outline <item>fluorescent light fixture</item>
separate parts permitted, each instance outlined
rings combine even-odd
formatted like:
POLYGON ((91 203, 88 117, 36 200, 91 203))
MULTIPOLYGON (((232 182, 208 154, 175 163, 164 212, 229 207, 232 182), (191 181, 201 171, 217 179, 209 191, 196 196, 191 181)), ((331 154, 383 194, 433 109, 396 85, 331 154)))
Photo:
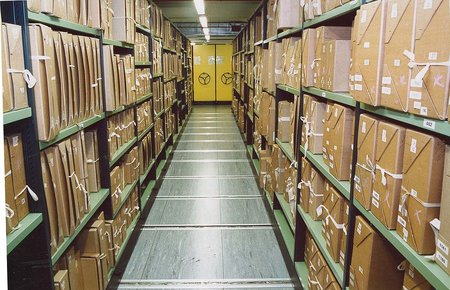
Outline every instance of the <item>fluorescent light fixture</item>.
POLYGON ((200 15, 199 20, 201 24, 201 25, 203 28, 207 28, 208 26, 208 21, 206 16, 204 15, 200 15))
POLYGON ((210 29, 206 27, 207 28, 203 28, 203 33, 206 35, 210 34, 210 29))
POLYGON ((205 7, 204 0, 194 0, 195 7, 197 11, 198 14, 200 15, 204 15, 205 13, 205 7))

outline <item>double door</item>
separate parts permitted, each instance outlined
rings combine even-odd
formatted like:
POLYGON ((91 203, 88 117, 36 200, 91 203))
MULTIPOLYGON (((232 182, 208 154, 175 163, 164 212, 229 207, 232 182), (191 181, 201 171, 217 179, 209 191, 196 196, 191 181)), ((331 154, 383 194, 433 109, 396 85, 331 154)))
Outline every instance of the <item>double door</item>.
POLYGON ((193 62, 194 66, 193 70, 194 92, 194 102, 230 102, 232 99, 232 85, 233 81, 232 70, 232 45, 195 45, 194 48, 193 62))

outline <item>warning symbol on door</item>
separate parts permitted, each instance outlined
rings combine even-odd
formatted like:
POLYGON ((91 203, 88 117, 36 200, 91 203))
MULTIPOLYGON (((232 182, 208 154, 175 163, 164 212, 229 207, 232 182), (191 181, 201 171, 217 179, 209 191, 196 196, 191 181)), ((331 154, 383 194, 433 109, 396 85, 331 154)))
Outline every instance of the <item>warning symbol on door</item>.
POLYGON ((221 78, 221 82, 226 85, 228 85, 232 83, 233 79, 233 77, 231 73, 225 72, 227 73, 222 74, 221 78))
POLYGON ((210 75, 204 72, 200 74, 198 78, 199 83, 203 85, 208 85, 210 83, 211 79, 210 75))

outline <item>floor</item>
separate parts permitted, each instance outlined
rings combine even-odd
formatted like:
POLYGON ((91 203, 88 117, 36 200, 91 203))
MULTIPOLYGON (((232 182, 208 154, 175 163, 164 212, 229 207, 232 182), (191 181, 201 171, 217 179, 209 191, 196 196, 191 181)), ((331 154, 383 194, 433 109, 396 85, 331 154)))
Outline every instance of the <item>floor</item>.
POLYGON ((147 216, 143 220, 134 236, 132 243, 135 247, 126 254, 110 285, 110 289, 299 289, 298 282, 290 278, 295 271, 286 266, 283 254, 278 242, 274 219, 269 215, 246 153, 246 149, 229 106, 195 106, 181 135, 166 169, 165 175, 147 216))

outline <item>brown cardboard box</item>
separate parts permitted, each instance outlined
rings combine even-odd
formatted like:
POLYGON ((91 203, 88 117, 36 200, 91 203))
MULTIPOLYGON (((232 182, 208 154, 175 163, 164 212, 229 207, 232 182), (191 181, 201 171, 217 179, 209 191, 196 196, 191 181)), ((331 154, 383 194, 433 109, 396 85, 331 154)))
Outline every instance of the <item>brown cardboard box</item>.
POLYGON ((69 220, 69 226, 71 232, 75 231, 75 228, 79 223, 81 219, 79 213, 79 208, 78 204, 77 193, 72 189, 71 182, 69 167, 68 153, 64 142, 62 142, 57 145, 61 159, 61 169, 63 170, 61 173, 66 190, 65 194, 67 197, 67 205, 69 220))
POLYGON ((69 282, 68 271, 66 270, 60 270, 55 274, 54 279, 54 284, 55 290, 66 290, 71 289, 69 282))
POLYGON ((60 215, 57 207, 56 196, 54 190, 53 183, 51 177, 49 166, 48 157, 46 152, 41 152, 41 164, 43 179, 44 191, 46 199, 47 210, 49 222, 50 234, 50 246, 52 254, 56 252, 57 248, 62 242, 64 238, 62 228, 62 224, 58 222, 60 215))
POLYGON ((323 157, 326 162, 329 162, 329 156, 330 152, 332 155, 331 148, 331 140, 332 138, 331 123, 333 111, 333 106, 334 104, 329 102, 326 106, 324 121, 323 139, 322 144, 322 152, 323 157))
POLYGON ((290 142, 292 132, 290 131, 291 117, 290 119, 291 111, 292 103, 291 103, 287 101, 282 101, 278 102, 278 127, 277 138, 282 142, 290 142))
POLYGON ((322 74, 323 68, 327 64, 323 61, 325 54, 325 49, 323 45, 325 41, 330 40, 350 40, 351 36, 351 27, 327 26, 323 26, 315 29, 315 47, 314 68, 313 81, 314 87, 320 88, 320 84, 322 83, 322 74))
POLYGON ((68 187, 70 187, 74 198, 74 202, 76 206, 76 210, 75 215, 77 218, 77 225, 81 219, 84 215, 86 211, 86 203, 88 202, 88 198, 87 194, 79 181, 77 173, 75 170, 75 162, 74 157, 76 158, 78 153, 76 151, 74 156, 70 139, 68 139, 60 143, 64 145, 67 152, 68 169, 70 170, 66 173, 66 177, 69 177, 70 181, 68 187))
POLYGON ((448 117, 447 107, 449 98, 450 76, 450 68, 448 64, 450 47, 450 36, 447 32, 446 28, 449 21, 449 1, 429 1, 421 0, 416 2, 414 51, 413 53, 414 59, 411 59, 413 65, 411 79, 409 94, 409 112, 431 118, 444 120, 448 117), (448 65, 441 65, 445 63, 446 61, 448 65), (430 64, 429 67, 423 64, 430 64))
POLYGON ((21 133, 17 134, 9 135, 5 137, 7 141, 8 145, 11 170, 13 184, 15 205, 17 218, 20 222, 29 212, 28 199, 28 190, 26 187, 26 181, 25 172, 24 159, 21 133))
POLYGON ((312 130, 310 129, 311 115, 311 101, 316 99, 310 95, 304 94, 303 103, 303 110, 301 119, 302 123, 301 142, 301 146, 307 150, 309 150, 309 136, 308 138, 306 137, 310 135, 306 133, 312 130))
POLYGON ((313 80, 315 52, 316 47, 315 46, 315 33, 316 33, 314 28, 310 29, 306 29, 303 31, 302 42, 302 67, 303 71, 302 72, 302 85, 306 87, 314 86, 313 80))
POLYGON ((343 232, 341 239, 339 253, 339 264, 343 270, 345 266, 345 260, 347 243, 347 239, 349 228, 349 203, 346 199, 345 202, 344 209, 343 224, 345 229, 343 232))
POLYGON ((5 112, 13 109, 17 110, 28 106, 27 93, 27 88, 24 76, 25 72, 21 27, 17 25, 2 23, 2 46, 4 67, 2 71, 5 75, 3 76, 4 94, 4 104, 7 107, 2 110, 5 112))
POLYGON ((440 226, 436 248, 436 261, 439 266, 443 268, 446 272, 450 274, 450 266, 448 262, 450 258, 449 254, 450 240, 450 145, 446 145, 445 150, 445 162, 443 178, 442 193, 440 215, 440 226))
POLYGON ((331 40, 325 42, 326 50, 326 63, 323 88, 329 91, 336 92, 349 92, 349 87, 348 78, 350 71, 351 42, 350 40, 349 40, 331 40))
POLYGON ((306 158, 302 158, 301 163, 302 161, 301 167, 302 165, 301 176, 301 180, 298 185, 298 187, 300 190, 300 198, 299 203, 304 212, 307 213, 310 211, 310 206, 309 202, 310 198, 310 190, 311 186, 310 182, 311 172, 311 165, 307 159, 306 158))
POLYGON ((375 160, 376 156, 376 151, 378 123, 379 121, 371 116, 363 113, 360 118, 358 133, 358 144, 357 148, 358 152, 358 160, 356 165, 354 183, 354 196, 367 210, 370 209, 371 200, 375 168, 376 164, 375 160))
POLYGON ((382 0, 372 2, 361 6, 361 8, 358 12, 360 15, 356 35, 355 59, 353 61, 355 75, 354 76, 354 89, 351 93, 354 98, 358 101, 376 106, 380 105, 381 95, 382 70, 384 51, 384 42, 386 21, 387 1, 382 0))
POLYGON ((97 144, 98 144, 97 133, 96 129, 91 131, 86 131, 84 135, 85 136, 86 158, 88 173, 87 175, 88 177, 89 188, 91 192, 98 192, 100 188, 100 179, 99 158, 99 154, 97 144))
POLYGON ((268 121, 268 132, 266 140, 267 140, 267 144, 271 145, 275 144, 275 133, 276 117, 275 119, 276 114, 275 101, 273 97, 271 96, 272 101, 271 103, 271 107, 269 108, 268 121))
POLYGON ((55 72, 54 51, 52 37, 52 30, 47 26, 40 24, 29 24, 30 45, 32 64, 33 74, 37 81, 34 87, 34 92, 38 133, 39 140, 46 141, 53 139, 59 131, 59 104, 55 86, 52 80, 55 76, 55 72))
POLYGON ((331 188, 330 193, 324 201, 324 206, 320 208, 323 209, 323 227, 325 230, 325 238, 327 246, 328 251, 335 262, 339 262, 339 253, 344 224, 343 223, 344 212, 345 198, 337 191, 333 188, 331 188))
POLYGON ((355 234, 353 244, 353 250, 352 259, 350 267, 350 276, 349 289, 365 289, 369 290, 388 289, 401 289, 403 277, 403 273, 396 269, 404 258, 387 242, 382 238, 380 234, 373 229, 361 216, 357 216, 355 223, 355 234))
POLYGON ((403 284, 403 289, 406 290, 432 290, 434 289, 426 279, 415 269, 413 265, 408 262, 406 264, 404 277, 403 284))
POLYGON ((70 139, 71 144, 72 148, 72 154, 74 162, 74 171, 78 179, 78 183, 77 187, 79 187, 79 200, 84 202, 84 206, 80 207, 80 212, 83 207, 86 214, 90 208, 89 193, 90 189, 86 180, 87 178, 87 170, 86 166, 87 166, 85 158, 85 149, 83 148, 84 144, 81 139, 81 134, 74 134, 70 139))
POLYGON ((311 172, 309 182, 310 182, 309 203, 309 208, 310 214, 313 220, 321 220, 322 216, 317 210, 323 203, 324 182, 325 180, 324 176, 320 173, 313 167, 311 167, 311 172))
POLYGON ((60 123, 61 129, 67 127, 68 121, 68 109, 69 105, 68 94, 68 85, 66 82, 67 78, 66 71, 67 64, 65 61, 64 48, 62 44, 62 40, 61 36, 59 32, 53 31, 52 35, 54 47, 54 54, 55 58, 54 63, 55 75, 54 84, 56 87, 57 93, 59 97, 59 113, 60 123))
POLYGON ((408 59, 403 53, 405 50, 412 51, 412 47, 414 8, 415 1, 411 0, 396 0, 392 1, 387 1, 386 29, 384 38, 384 61, 382 77, 381 101, 380 105, 402 111, 408 111, 408 83, 411 74, 411 70, 408 65, 408 59))
POLYGON ((81 256, 81 269, 82 267, 84 289, 101 290, 105 289, 105 285, 103 284, 102 269, 102 261, 99 254, 88 254, 81 256))
POLYGON ((4 143, 5 171, 5 205, 8 210, 6 212, 6 232, 7 234, 16 229, 19 222, 16 205, 14 197, 14 193, 13 180, 11 166, 9 147, 7 140, 8 139, 4 139, 4 143))
POLYGON ((325 269, 323 272, 322 277, 320 277, 320 284, 322 288, 320 289, 329 290, 336 290, 341 289, 341 288, 339 284, 336 280, 333 273, 328 265, 326 265, 325 269))
POLYGON ((346 107, 338 104, 334 104, 332 114, 330 118, 330 129, 331 131, 330 146, 328 154, 330 171, 338 180, 348 180, 350 175, 350 169, 349 165, 351 162, 351 149, 354 113, 352 109, 346 107))
POLYGON ((83 280, 80 257, 80 252, 79 250, 74 248, 75 247, 70 247, 66 254, 67 267, 69 280, 70 284, 70 289, 83 289, 83 280))
POLYGON ((274 191, 278 193, 284 192, 285 185, 284 181, 285 171, 285 167, 287 160, 283 153, 279 147, 277 144, 273 145, 270 166, 269 174, 271 175, 271 179, 273 183, 274 191))
POLYGON ((105 220, 105 227, 107 234, 106 236, 107 238, 108 245, 107 250, 107 258, 109 269, 109 270, 115 266, 115 262, 114 245, 114 239, 112 227, 112 221, 108 220, 105 220))
MULTIPOLYGON (((322 153, 323 143, 323 135, 324 125, 323 120, 325 116, 326 108, 326 103, 320 102, 312 98, 311 101, 309 115, 309 119, 305 120, 306 122, 310 122, 309 126, 309 132, 306 133, 307 137, 306 136, 308 146, 305 145, 305 149, 307 147, 308 150, 314 154, 318 154, 322 153)), ((304 128, 307 129, 308 125, 304 128)))
POLYGON ((389 229, 394 229, 397 222, 397 215, 400 196, 401 191, 403 158, 405 135, 406 130, 402 127, 381 121, 378 124, 377 140, 376 167, 375 177, 373 186, 371 210, 376 217, 389 229))
POLYGON ((291 28, 299 25, 299 2, 295 0, 278 0, 275 10, 276 28, 281 29, 291 28))

